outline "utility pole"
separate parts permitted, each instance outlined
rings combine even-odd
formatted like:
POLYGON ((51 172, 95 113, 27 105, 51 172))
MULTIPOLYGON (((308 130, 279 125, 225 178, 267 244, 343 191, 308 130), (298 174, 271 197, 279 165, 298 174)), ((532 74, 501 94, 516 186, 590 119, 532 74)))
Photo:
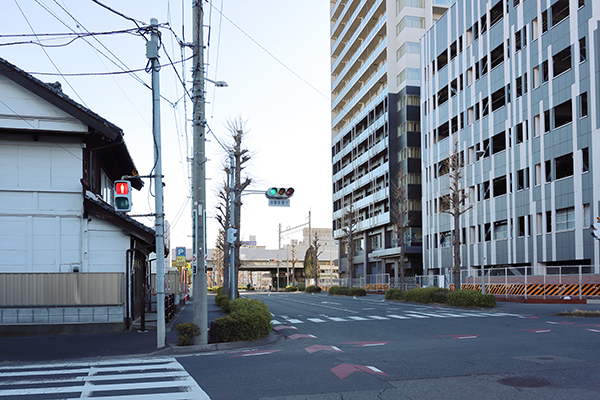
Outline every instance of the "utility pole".
POLYGON ((165 315, 165 311, 164 256, 163 194, 161 148, 160 102, 160 87, 159 74, 160 66, 158 58, 158 21, 155 17, 150 20, 151 32, 151 38, 146 44, 146 52, 147 58, 151 61, 152 99, 152 112, 153 120, 152 127, 154 139, 155 169, 155 238, 156 260, 156 284, 157 306, 157 348, 165 347, 166 338, 165 315))
POLYGON ((201 0, 193 0, 193 42, 192 47, 193 53, 193 148, 192 183, 192 214, 194 230, 193 267, 193 322, 201 329, 201 334, 194 337, 194 345, 207 344, 208 329, 207 300, 207 289, 205 255, 206 244, 205 223, 206 214, 205 169, 206 160, 205 155, 205 111, 203 39, 203 12, 201 0))
POLYGON ((235 244, 236 240, 235 236, 236 232, 235 223, 235 203, 236 199, 235 192, 235 154, 231 150, 230 155, 230 227, 231 235, 228 235, 228 241, 230 244, 230 254, 229 275, 230 291, 229 296, 232 301, 237 298, 237 277, 235 265, 235 244))

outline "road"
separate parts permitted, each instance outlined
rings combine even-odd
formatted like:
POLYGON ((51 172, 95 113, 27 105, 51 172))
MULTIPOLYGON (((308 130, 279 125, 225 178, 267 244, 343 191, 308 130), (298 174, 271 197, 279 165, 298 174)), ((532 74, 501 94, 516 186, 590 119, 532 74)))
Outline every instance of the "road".
POLYGON ((81 364, 58 365, 40 364, 13 369, 0 366, 0 400, 11 398, 39 399, 93 397, 112 400, 128 398, 211 399, 324 399, 583 399, 600 398, 600 383, 597 377, 600 372, 600 319, 550 316, 562 306, 501 303, 494 310, 470 309, 389 301, 375 295, 359 298, 299 293, 257 293, 248 295, 266 302, 273 315, 274 329, 286 339, 263 347, 173 357, 111 360, 87 367, 81 364), (52 377, 77 378, 81 383, 63 383, 62 389, 44 382, 42 370, 52 377), (3 385, 9 372, 20 385, 3 385), (55 397, 49 397, 50 386, 57 392, 55 397), (99 376, 103 381, 108 386, 98 387, 99 376), (34 376, 30 379, 22 375, 29 371, 34 376), (28 397, 15 397, 20 393, 28 393, 28 397))

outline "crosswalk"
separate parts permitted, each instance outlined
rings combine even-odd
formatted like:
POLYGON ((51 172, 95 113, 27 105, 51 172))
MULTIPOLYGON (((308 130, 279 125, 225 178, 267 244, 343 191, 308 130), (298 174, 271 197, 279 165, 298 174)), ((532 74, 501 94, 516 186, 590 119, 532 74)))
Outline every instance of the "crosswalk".
POLYGON ((325 315, 321 315, 317 317, 306 318, 305 320, 290 317, 283 315, 272 315, 272 321, 273 325, 286 324, 288 323, 297 324, 308 322, 316 323, 335 322, 370 321, 399 320, 424 319, 431 318, 476 318, 499 317, 507 317, 505 316, 519 317, 519 314, 514 314, 498 312, 446 312, 412 311, 405 311, 402 315, 396 314, 374 315, 332 317, 325 315))
POLYGON ((13 366, 0 366, 0 399, 76 399, 92 397, 96 400, 148 399, 158 400, 211 399, 174 358, 138 358, 85 362, 76 362, 37 364, 13 366))

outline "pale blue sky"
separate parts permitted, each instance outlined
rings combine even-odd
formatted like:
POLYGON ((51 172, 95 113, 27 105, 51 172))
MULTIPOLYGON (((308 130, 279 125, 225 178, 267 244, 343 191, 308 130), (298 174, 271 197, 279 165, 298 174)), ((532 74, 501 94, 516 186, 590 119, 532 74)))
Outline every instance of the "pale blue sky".
MULTIPOLYGON (((260 0, 252 2, 237 0, 205 2, 205 41, 210 27, 207 78, 227 81, 229 88, 215 88, 207 83, 206 115, 210 127, 223 142, 229 136, 225 128, 228 119, 239 117, 245 120, 248 133, 246 144, 254 156, 247 172, 257 181, 251 189, 260 190, 273 186, 292 186, 296 189, 290 208, 270 208, 264 195, 245 195, 242 216, 242 240, 256 234, 258 244, 273 248, 277 247, 277 226, 296 226, 307 222, 308 212, 312 210, 312 224, 316 227, 331 227, 331 192, 329 72, 329 3, 319 0, 292 1, 284 0, 260 0), (222 8, 225 19, 216 12, 222 8)), ((80 103, 79 96, 90 109, 123 129, 128 147, 141 175, 148 174, 153 164, 151 141, 151 92, 135 79, 124 74, 111 76, 67 76, 68 85, 60 76, 33 75, 46 82, 61 81, 64 92, 80 103)), ((36 34, 81 31, 99 32, 134 28, 135 24, 87 0, 3 0, 0 16, 0 35, 32 33, 29 23, 36 34)), ((172 224, 171 247, 182 246, 191 247, 191 236, 189 201, 186 206, 188 170, 183 105, 181 100, 175 110, 166 101, 161 104, 166 219, 172 224)), ((154 16, 162 23, 169 22, 178 36, 182 37, 182 19, 186 32, 185 41, 191 41, 191 1, 100 0, 105 4, 137 20, 148 22, 154 16)), ((116 71, 120 69, 79 38, 66 46, 44 48, 62 74, 116 71)), ((138 35, 116 34, 98 38, 106 48, 90 37, 86 40, 114 60, 119 59, 130 69, 145 68, 145 40, 138 35)), ((33 44, 0 46, 0 56, 27 72, 57 72, 40 46, 33 44)), ((211 217, 216 201, 216 187, 225 179, 220 170, 226 154, 209 134, 207 144, 208 210, 211 217)), ((164 67, 161 73, 161 93, 173 103, 182 97, 183 91, 171 67, 164 67)), ((154 206, 154 201, 145 190, 134 195, 134 214, 149 213, 154 206)), ((171 33, 163 29, 163 43, 172 60, 181 60, 180 48, 171 33)), ((217 223, 210 218, 207 223, 208 247, 214 247, 217 223)), ((35 38, 0 37, 0 44, 22 41, 35 41, 35 38)), ((189 89, 191 85, 190 61, 185 72, 189 89)), ((65 44, 66 40, 43 40, 47 44, 65 44)), ((149 75, 141 71, 138 76, 149 85, 149 75)), ((148 218, 139 219, 148 225, 154 224, 148 218)), ((169 62, 161 51, 161 63, 169 62)), ((191 144, 191 127, 187 127, 189 138, 191 144)), ((188 114, 193 109, 188 101, 188 114)))

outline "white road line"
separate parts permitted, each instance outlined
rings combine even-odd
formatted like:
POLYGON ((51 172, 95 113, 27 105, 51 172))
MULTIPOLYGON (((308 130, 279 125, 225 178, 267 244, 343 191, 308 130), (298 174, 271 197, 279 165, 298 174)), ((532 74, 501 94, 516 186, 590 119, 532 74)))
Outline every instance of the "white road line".
POLYGON ((392 318, 401 319, 409 319, 412 317, 398 315, 392 314, 388 314, 387 316, 392 318))
POLYGON ((271 321, 273 325, 277 325, 282 323, 276 320, 273 320, 271 321))
POLYGON ((319 323, 326 322, 325 320, 318 318, 307 318, 308 320, 312 322, 319 323))
POLYGON ((368 320, 368 318, 364 318, 359 316, 349 316, 351 317, 347 317, 353 320, 360 321, 364 321, 368 320))
POLYGON ((369 315, 368 317, 376 320, 389 320, 389 318, 380 316, 373 316, 369 315))
POLYGON ((289 318, 285 320, 290 323, 294 323, 296 324, 305 323, 302 321, 297 319, 293 319, 289 318))
POLYGON ((346 322, 349 320, 345 319, 338 317, 326 317, 329 319, 336 322, 346 322))
POLYGON ((410 311, 408 311, 405 313, 411 317, 416 318, 430 318, 430 316, 428 315, 423 315, 422 313, 418 313, 410 311))

